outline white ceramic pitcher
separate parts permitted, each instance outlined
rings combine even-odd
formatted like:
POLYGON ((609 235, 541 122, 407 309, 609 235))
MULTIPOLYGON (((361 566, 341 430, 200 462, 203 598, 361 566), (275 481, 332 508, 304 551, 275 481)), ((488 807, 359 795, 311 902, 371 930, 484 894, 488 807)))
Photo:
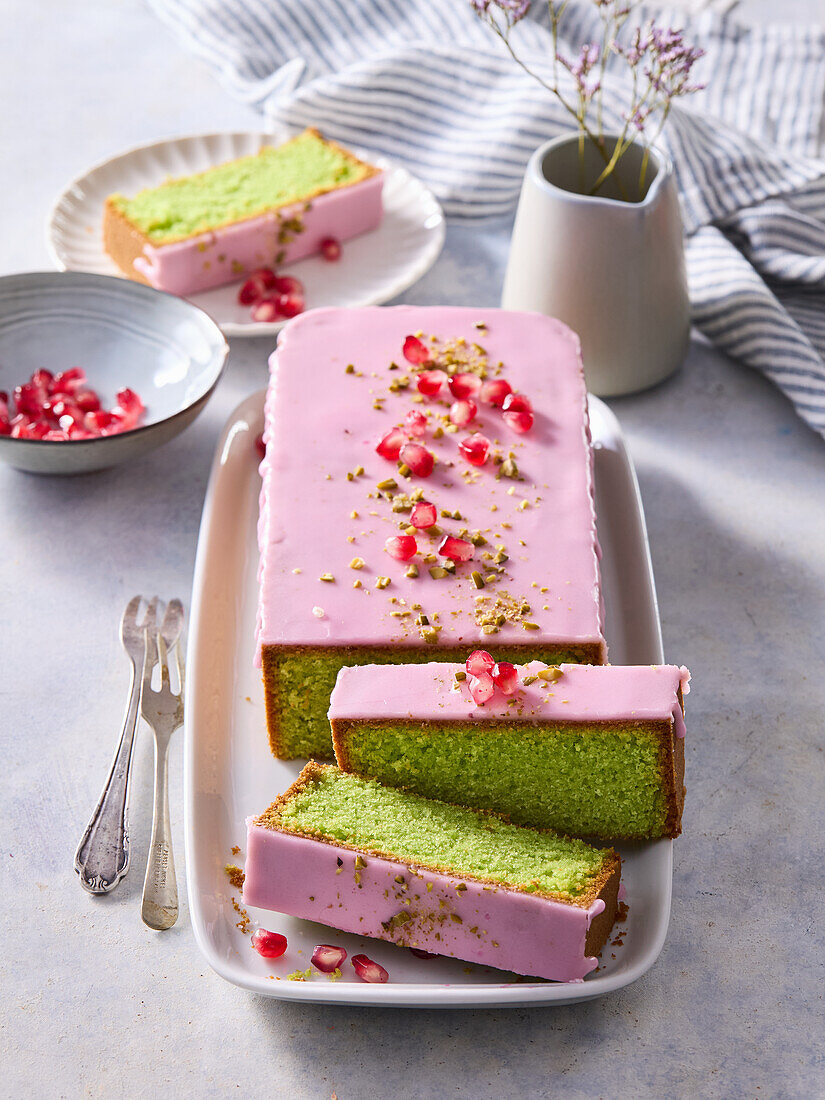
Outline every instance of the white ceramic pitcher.
POLYGON ((667 156, 652 150, 645 175, 646 190, 640 202, 623 201, 620 195, 638 195, 643 150, 633 145, 620 160, 615 180, 610 178, 595 197, 585 194, 586 184, 596 180, 604 162, 590 141, 585 144, 582 165, 577 135, 558 138, 539 147, 528 162, 515 223, 502 298, 504 308, 537 311, 560 318, 580 335, 588 388, 597 395, 610 396, 638 391, 664 380, 682 364, 689 337, 689 309, 681 219, 672 165, 667 156))

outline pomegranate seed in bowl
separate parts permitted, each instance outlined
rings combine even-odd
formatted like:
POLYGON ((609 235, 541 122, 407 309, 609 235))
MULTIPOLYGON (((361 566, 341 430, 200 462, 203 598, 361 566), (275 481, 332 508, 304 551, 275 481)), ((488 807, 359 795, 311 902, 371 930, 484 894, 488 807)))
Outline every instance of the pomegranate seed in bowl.
POLYGON ((347 951, 340 947, 329 945, 317 945, 311 957, 311 964, 323 973, 331 973, 340 968, 347 957, 347 951))
POLYGON ((370 959, 364 954, 353 955, 351 961, 353 966, 358 976, 362 981, 370 983, 384 983, 388 981, 389 975, 387 971, 379 964, 370 959))
POLYGON ((29 380, 14 388, 11 408, 6 394, 0 402, 0 434, 22 439, 64 442, 120 433, 136 427, 145 409, 144 403, 135 391, 127 387, 117 393, 115 406, 110 410, 103 409, 98 394, 89 387, 83 368, 75 367, 55 375, 43 368, 36 369, 29 380))

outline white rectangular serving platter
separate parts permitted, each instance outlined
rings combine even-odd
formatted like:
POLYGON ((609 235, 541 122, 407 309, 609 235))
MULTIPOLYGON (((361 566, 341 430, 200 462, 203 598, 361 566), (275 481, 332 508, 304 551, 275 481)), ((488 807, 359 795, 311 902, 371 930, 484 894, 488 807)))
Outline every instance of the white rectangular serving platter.
MULTIPOLYGON (((255 924, 287 935, 289 948, 281 960, 262 960, 236 925, 239 919, 230 899, 242 900, 225 875, 226 863, 244 863, 246 817, 262 812, 296 777, 304 761, 277 762, 269 752, 260 674, 253 666, 257 587, 258 452, 254 443, 263 426, 263 391, 246 398, 228 421, 217 450, 204 506, 194 580, 187 662, 185 740, 186 858, 190 908, 195 938, 211 966, 225 979, 257 993, 289 1000, 355 1005, 422 1007, 462 1007, 567 1004, 600 996, 631 983, 653 965, 664 943, 669 918, 672 876, 672 841, 620 846, 629 911, 619 945, 606 945, 598 969, 581 983, 569 984, 533 980, 448 958, 416 959, 407 948, 342 933, 322 925, 261 910, 248 909, 255 924), (345 947, 350 955, 364 951, 390 972, 387 984, 364 984, 345 963, 343 977, 336 983, 314 970, 310 981, 287 980, 288 973, 308 970, 314 945, 331 942, 345 947)), ((662 663, 661 633, 644 519, 636 478, 615 416, 600 400, 591 397, 590 410, 595 456, 596 502, 606 608, 606 630, 612 663, 662 663)))

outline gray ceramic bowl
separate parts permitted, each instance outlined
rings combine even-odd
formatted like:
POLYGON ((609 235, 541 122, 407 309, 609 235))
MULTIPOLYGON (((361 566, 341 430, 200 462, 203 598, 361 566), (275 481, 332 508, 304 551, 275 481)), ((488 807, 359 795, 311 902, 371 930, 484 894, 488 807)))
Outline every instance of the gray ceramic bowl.
POLYGON ((113 406, 116 392, 128 386, 138 393, 147 407, 140 426, 130 431, 105 437, 67 442, 48 442, 0 436, 0 461, 29 472, 48 474, 76 474, 104 468, 133 458, 172 439, 192 422, 206 404, 222 373, 229 348, 218 327, 203 311, 184 300, 125 279, 75 272, 16 274, 0 278, 0 389, 10 392, 40 367, 56 372, 80 365, 105 408, 113 406))

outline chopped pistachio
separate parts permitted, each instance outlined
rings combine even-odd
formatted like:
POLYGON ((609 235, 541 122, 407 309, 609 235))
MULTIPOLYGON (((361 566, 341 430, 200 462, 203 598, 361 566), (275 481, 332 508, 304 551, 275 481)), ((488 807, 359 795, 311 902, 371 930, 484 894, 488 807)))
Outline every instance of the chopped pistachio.
POLYGON ((384 576, 380 576, 376 578, 376 587, 379 589, 386 589, 391 583, 391 578, 384 576))
POLYGON ((387 478, 377 483, 376 487, 379 491, 386 492, 395 491, 398 487, 398 483, 392 478, 387 478))
POLYGON ((429 626, 429 619, 426 614, 421 613, 417 617, 416 621, 417 625, 422 626, 429 626))
POLYGON ((485 586, 485 581, 482 575, 479 571, 473 571, 471 574, 471 579, 476 589, 483 589, 485 586))
POLYGON ((359 518, 359 514, 357 511, 353 510, 350 514, 350 518, 355 519, 359 518))
POLYGON ((433 438, 438 439, 442 438, 444 433, 444 429, 439 425, 433 430, 433 438))
POLYGON ((528 621, 523 621, 522 624, 523 628, 527 630, 539 630, 540 628, 539 624, 534 622, 528 621))
POLYGON ((362 581, 359 579, 355 579, 353 582, 353 588, 360 589, 362 586, 362 581))
POLYGON ((456 570, 456 562, 450 559, 445 559, 443 562, 443 567, 449 574, 454 574, 456 570))
POLYGON ((426 627, 421 631, 423 640, 428 644, 434 644, 438 642, 438 631, 433 627, 426 627))
POLYGON ((351 482, 355 480, 355 475, 351 472, 347 472, 346 477, 347 480, 351 482))
POLYGON ((399 463, 398 469, 399 475, 405 478, 408 478, 411 472, 411 468, 404 463, 399 463))
POLYGON ((484 578, 485 583, 490 584, 495 582, 498 578, 495 573, 488 573, 484 578))
POLYGON ((557 666, 553 665, 541 670, 537 673, 539 678, 544 681, 553 683, 559 680, 563 674, 561 669, 557 666))
POLYGON ((355 368, 354 364, 350 363, 345 367, 345 374, 355 374, 355 368))
POLYGON ((364 475, 365 471, 363 466, 360 465, 354 470, 355 476, 360 476, 364 475))
POLYGON ((334 583, 335 579, 332 573, 327 572, 320 575, 319 580, 323 582, 330 583, 334 583))
POLYGON ((493 559, 496 564, 502 564, 508 561, 509 559, 508 555, 502 550, 498 550, 493 559))
POLYGON ((463 670, 455 670, 454 677, 457 682, 461 682, 466 680, 466 672, 463 670))
POLYGON ((448 575, 447 570, 442 566, 431 566, 429 569, 429 573, 433 579, 442 579, 448 575))
POLYGON ((350 569, 359 570, 363 568, 365 564, 364 558, 357 556, 352 559, 349 564, 350 569))
POLYGON ((405 574, 408 578, 416 578, 419 576, 419 572, 418 567, 415 563, 411 563, 406 569, 405 574))
POLYGON ((534 674, 530 674, 524 678, 522 682, 523 686, 528 686, 537 681, 538 676, 534 674))

